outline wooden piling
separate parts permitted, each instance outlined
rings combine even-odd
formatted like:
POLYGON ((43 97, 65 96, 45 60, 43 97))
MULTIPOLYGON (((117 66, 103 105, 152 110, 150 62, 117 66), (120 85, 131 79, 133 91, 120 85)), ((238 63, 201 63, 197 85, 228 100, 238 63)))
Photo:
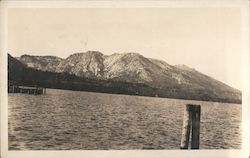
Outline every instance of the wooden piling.
POLYGON ((201 109, 200 105, 197 105, 187 104, 185 109, 184 112, 183 126, 182 131, 181 144, 180 148, 183 149, 188 149, 189 144, 190 134, 191 128, 192 130, 191 141, 191 149, 199 149, 200 128, 200 115, 201 109), (192 128, 191 127, 192 125, 192 128))
POLYGON ((191 109, 192 107, 188 105, 187 105, 184 111, 183 125, 182 130, 181 145, 181 147, 179 148, 184 149, 188 149, 189 142, 190 136, 190 132, 191 122, 192 116, 191 109))
POLYGON ((199 149, 200 133, 200 115, 201 109, 200 105, 197 105, 193 107, 192 122, 192 134, 191 149, 199 149))

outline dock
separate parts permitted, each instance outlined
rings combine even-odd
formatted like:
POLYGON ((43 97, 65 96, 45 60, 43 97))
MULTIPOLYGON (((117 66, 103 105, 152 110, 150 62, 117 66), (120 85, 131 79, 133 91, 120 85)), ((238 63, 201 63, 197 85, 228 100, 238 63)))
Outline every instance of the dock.
POLYGON ((12 84, 9 84, 8 87, 8 93, 21 93, 30 94, 37 95, 46 94, 46 88, 40 87, 34 87, 24 86, 20 86, 12 84))

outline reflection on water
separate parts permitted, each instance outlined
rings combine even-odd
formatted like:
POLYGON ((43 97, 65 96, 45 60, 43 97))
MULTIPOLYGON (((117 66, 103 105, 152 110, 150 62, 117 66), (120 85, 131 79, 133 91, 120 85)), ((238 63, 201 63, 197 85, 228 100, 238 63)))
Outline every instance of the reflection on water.
POLYGON ((8 107, 9 111, 9 150, 88 150, 97 149, 101 150, 110 149, 179 149, 180 145, 182 121, 185 104, 192 103, 201 105, 201 132, 200 149, 224 149, 241 148, 241 105, 235 104, 229 104, 171 99, 131 96, 69 91, 63 90, 56 90, 48 89, 46 95, 8 94, 9 103, 8 107))

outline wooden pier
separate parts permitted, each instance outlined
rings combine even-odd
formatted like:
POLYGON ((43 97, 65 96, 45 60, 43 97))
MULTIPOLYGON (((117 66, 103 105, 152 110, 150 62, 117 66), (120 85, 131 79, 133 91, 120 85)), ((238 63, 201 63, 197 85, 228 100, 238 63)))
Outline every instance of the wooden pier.
POLYGON ((22 86, 18 86, 13 84, 9 84, 8 87, 8 93, 21 93, 30 94, 37 95, 46 94, 46 88, 38 87, 34 87, 22 86))

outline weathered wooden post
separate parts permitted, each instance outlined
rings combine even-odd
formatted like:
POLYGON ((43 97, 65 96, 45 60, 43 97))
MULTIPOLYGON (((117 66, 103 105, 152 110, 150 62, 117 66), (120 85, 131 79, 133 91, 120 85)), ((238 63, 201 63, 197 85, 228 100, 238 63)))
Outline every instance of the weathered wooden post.
POLYGON ((192 119, 191 106, 187 105, 184 111, 183 125, 182 130, 181 145, 181 147, 179 148, 184 149, 188 149, 189 142, 190 136, 191 118, 192 119))
POLYGON ((197 105, 187 104, 185 109, 184 112, 183 126, 182 130, 181 145, 180 149, 188 149, 189 144, 190 134, 191 128, 192 130, 191 147, 191 149, 199 149, 200 125, 200 115, 201 109, 200 105, 197 105), (192 125, 192 129, 191 127, 192 125))
POLYGON ((200 117, 201 109, 200 105, 196 105, 193 107, 192 120, 192 134, 191 149, 199 149, 200 133, 200 117))

